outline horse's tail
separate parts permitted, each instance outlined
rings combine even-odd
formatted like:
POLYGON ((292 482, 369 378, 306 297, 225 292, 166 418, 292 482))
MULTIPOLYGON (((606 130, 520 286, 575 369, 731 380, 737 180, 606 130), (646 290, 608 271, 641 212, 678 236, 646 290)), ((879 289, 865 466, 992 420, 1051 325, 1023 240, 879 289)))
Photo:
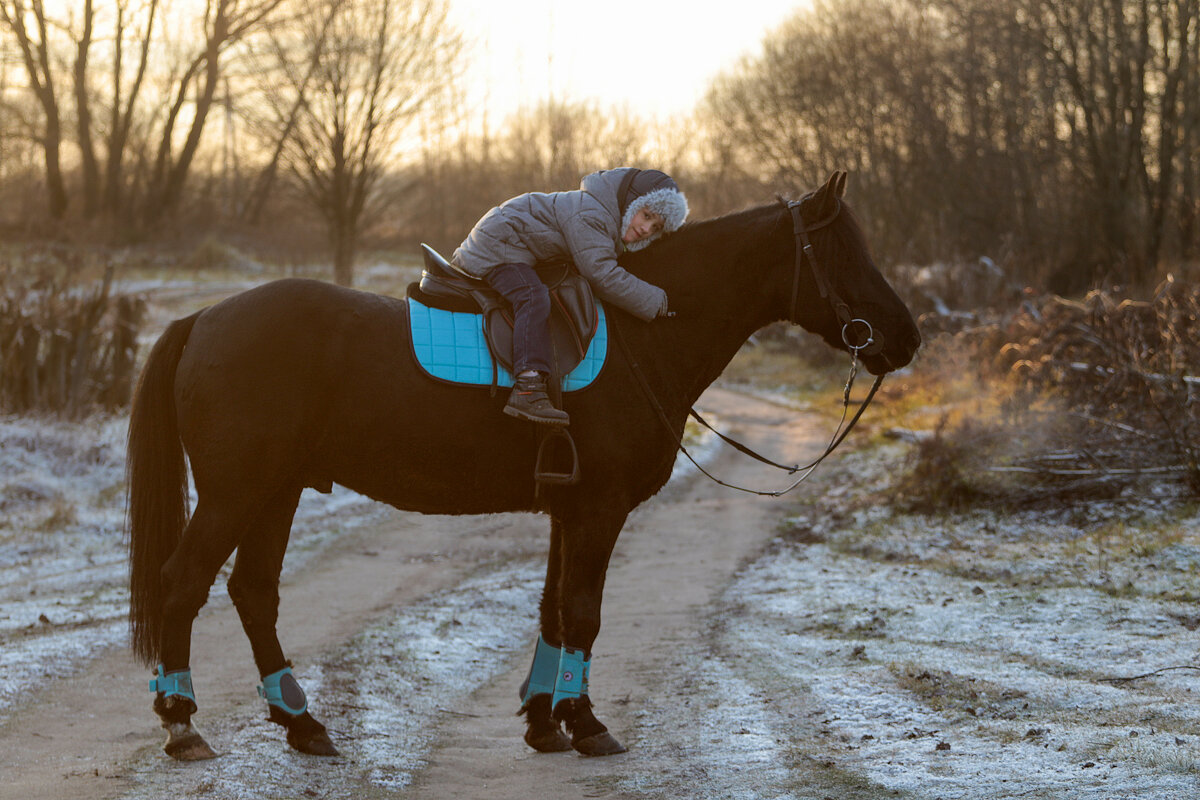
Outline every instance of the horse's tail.
POLYGON ((149 665, 158 662, 162 627, 162 568, 178 544, 189 517, 187 468, 176 415, 174 388, 176 370, 198 313, 171 323, 153 347, 141 375, 133 398, 128 437, 127 466, 128 505, 127 510, 130 556, 130 617, 131 645, 136 655, 149 665))

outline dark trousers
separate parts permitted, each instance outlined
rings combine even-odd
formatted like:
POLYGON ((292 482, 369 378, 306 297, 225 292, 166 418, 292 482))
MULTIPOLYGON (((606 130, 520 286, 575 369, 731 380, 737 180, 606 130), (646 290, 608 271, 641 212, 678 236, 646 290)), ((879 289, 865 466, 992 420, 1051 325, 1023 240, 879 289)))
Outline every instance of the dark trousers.
POLYGON ((514 316, 513 337, 513 376, 529 369, 549 375, 551 352, 548 320, 551 308, 548 290, 531 267, 523 264, 509 263, 496 266, 485 274, 484 280, 511 304, 514 316))

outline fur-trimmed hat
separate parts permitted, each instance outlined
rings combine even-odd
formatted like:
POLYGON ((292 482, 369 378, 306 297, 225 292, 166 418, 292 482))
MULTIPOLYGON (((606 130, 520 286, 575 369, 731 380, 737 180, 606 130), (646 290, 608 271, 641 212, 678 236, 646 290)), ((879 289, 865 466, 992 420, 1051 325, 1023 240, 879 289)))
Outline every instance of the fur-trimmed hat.
POLYGON ((673 179, 659 170, 637 170, 627 180, 628 186, 618 199, 622 212, 621 231, 627 230, 638 211, 644 208, 661 216, 664 222, 663 232, 628 245, 627 249, 633 251, 642 249, 658 239, 662 234, 674 232, 682 226, 688 214, 688 205, 685 197, 673 179))

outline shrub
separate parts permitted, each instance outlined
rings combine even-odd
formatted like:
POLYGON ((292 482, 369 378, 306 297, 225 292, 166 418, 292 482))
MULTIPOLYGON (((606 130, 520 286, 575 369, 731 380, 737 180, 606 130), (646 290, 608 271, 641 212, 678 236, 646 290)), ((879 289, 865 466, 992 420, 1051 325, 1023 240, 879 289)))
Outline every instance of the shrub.
POLYGON ((131 395, 138 334, 146 309, 142 298, 111 294, 112 268, 108 268, 102 281, 91 284, 76 284, 71 281, 42 274, 32 278, 18 273, 8 265, 0 265, 0 412, 19 413, 41 411, 77 417, 93 409, 117 410, 128 405, 131 395))
POLYGON ((954 406, 935 430, 915 440, 900 487, 907 503, 915 508, 952 510, 974 505, 1017 507, 1061 505, 1087 500, 1170 495, 1200 496, 1200 339, 1200 288, 1169 279, 1158 287, 1149 301, 1135 301, 1095 290, 1079 303, 1055 297, 1026 301, 1008 317, 953 334, 940 334, 928 348, 935 352, 958 352, 977 394, 970 412, 954 406))

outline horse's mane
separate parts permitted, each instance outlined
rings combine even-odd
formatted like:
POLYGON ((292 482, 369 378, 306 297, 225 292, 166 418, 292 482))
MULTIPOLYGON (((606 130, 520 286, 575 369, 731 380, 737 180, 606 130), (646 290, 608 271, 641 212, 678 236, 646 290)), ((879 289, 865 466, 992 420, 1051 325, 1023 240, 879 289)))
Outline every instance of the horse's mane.
MULTIPOLYGON (((682 261, 745 258, 749 251, 777 246, 776 237, 786 235, 790 243, 792 236, 792 225, 785 199, 779 198, 773 202, 730 212, 719 216, 689 222, 644 250, 624 256, 621 263, 636 272, 644 267, 654 271, 659 265, 682 261)), ((840 213, 833 223, 810 234, 815 243, 818 238, 827 238, 831 263, 851 262, 874 268, 869 248, 857 216, 843 200, 840 213)))
POLYGON ((749 247, 762 247, 779 228, 785 217, 783 206, 777 202, 734 211, 715 217, 687 222, 677 231, 668 235, 644 250, 628 254, 621 259, 622 264, 636 272, 641 267, 653 269, 659 264, 683 260, 690 262, 699 257, 710 259, 715 256, 726 259, 743 252, 749 247))
POLYGON ((665 238, 662 242, 691 247, 708 247, 725 242, 731 241, 731 234, 744 241, 761 240, 771 234, 784 219, 784 210, 781 203, 773 202, 730 212, 714 217, 686 222, 677 232, 665 238))

